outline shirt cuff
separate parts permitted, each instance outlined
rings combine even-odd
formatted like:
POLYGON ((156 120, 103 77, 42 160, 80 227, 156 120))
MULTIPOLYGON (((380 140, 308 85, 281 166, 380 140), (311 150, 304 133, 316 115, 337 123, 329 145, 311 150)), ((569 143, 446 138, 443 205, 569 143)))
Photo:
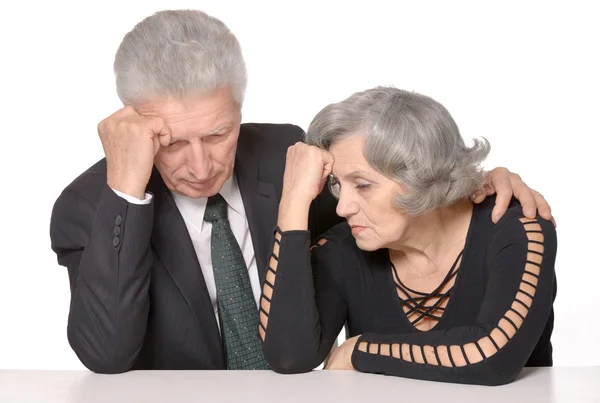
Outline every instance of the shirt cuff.
POLYGON ((145 193, 145 197, 143 201, 135 197, 128 195, 117 190, 111 188, 116 194, 130 203, 140 205, 146 205, 151 203, 152 199, 152 194, 150 193, 145 193))

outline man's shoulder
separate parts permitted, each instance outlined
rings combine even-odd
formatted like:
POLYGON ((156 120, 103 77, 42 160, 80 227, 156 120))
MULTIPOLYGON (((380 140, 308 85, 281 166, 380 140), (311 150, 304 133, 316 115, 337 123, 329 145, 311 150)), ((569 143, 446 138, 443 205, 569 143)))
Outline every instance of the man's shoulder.
POLYGON ((303 129, 298 126, 291 124, 250 123, 245 123, 241 125, 239 141, 250 147, 255 146, 259 146, 263 149, 281 149, 286 150, 290 146, 301 140, 304 133, 303 129))

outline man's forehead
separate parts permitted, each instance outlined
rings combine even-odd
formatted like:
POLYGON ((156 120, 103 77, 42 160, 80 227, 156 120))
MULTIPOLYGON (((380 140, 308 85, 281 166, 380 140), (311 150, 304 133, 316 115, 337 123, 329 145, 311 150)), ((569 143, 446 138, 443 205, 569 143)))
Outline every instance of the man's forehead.
POLYGON ((226 111, 239 109, 239 106, 235 100, 230 89, 226 87, 207 93, 191 93, 184 96, 177 97, 168 95, 158 96, 143 102, 138 107, 138 113, 164 117, 191 114, 208 116, 214 114, 219 111, 226 111))
POLYGON ((199 101, 193 99, 183 100, 175 100, 155 101, 142 104, 138 107, 138 113, 143 116, 150 117, 159 117, 163 119, 173 131, 181 130, 186 132, 192 129, 207 133, 208 134, 229 128, 240 124, 240 111, 237 105, 229 103, 223 100, 207 101, 205 98, 199 101))

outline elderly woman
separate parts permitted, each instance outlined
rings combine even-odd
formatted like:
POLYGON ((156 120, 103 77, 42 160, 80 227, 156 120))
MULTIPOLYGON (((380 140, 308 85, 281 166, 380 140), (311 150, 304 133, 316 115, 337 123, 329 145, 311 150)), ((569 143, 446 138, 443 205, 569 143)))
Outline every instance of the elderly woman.
POLYGON ((356 94, 339 103, 329 105, 318 114, 309 127, 306 144, 296 144, 288 152, 283 191, 270 266, 263 288, 259 331, 267 361, 276 372, 291 373, 310 371, 324 360, 345 323, 349 339, 331 355, 325 369, 355 369, 366 372, 430 380, 488 385, 506 384, 514 379, 524 366, 552 366, 551 334, 553 325, 552 305, 555 294, 554 264, 557 238, 552 223, 541 218, 526 219, 515 202, 496 225, 491 220, 494 197, 475 205, 469 196, 483 187, 485 173, 478 167, 490 150, 487 141, 476 141, 471 148, 466 147, 449 112, 430 97, 382 86, 356 94), (339 199, 336 212, 347 220, 323 234, 317 244, 310 248, 308 226, 309 208, 329 176, 330 191, 339 199))

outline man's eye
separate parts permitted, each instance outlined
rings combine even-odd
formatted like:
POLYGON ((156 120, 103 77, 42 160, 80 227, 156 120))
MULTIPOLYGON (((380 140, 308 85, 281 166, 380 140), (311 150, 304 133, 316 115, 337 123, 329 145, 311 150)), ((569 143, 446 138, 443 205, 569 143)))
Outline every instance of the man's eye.
POLYGON ((223 134, 219 133, 215 133, 204 137, 203 141, 214 142, 218 142, 223 138, 223 134))
POLYGON ((363 190, 367 189, 372 185, 370 184, 357 184, 356 187, 356 189, 363 190))

